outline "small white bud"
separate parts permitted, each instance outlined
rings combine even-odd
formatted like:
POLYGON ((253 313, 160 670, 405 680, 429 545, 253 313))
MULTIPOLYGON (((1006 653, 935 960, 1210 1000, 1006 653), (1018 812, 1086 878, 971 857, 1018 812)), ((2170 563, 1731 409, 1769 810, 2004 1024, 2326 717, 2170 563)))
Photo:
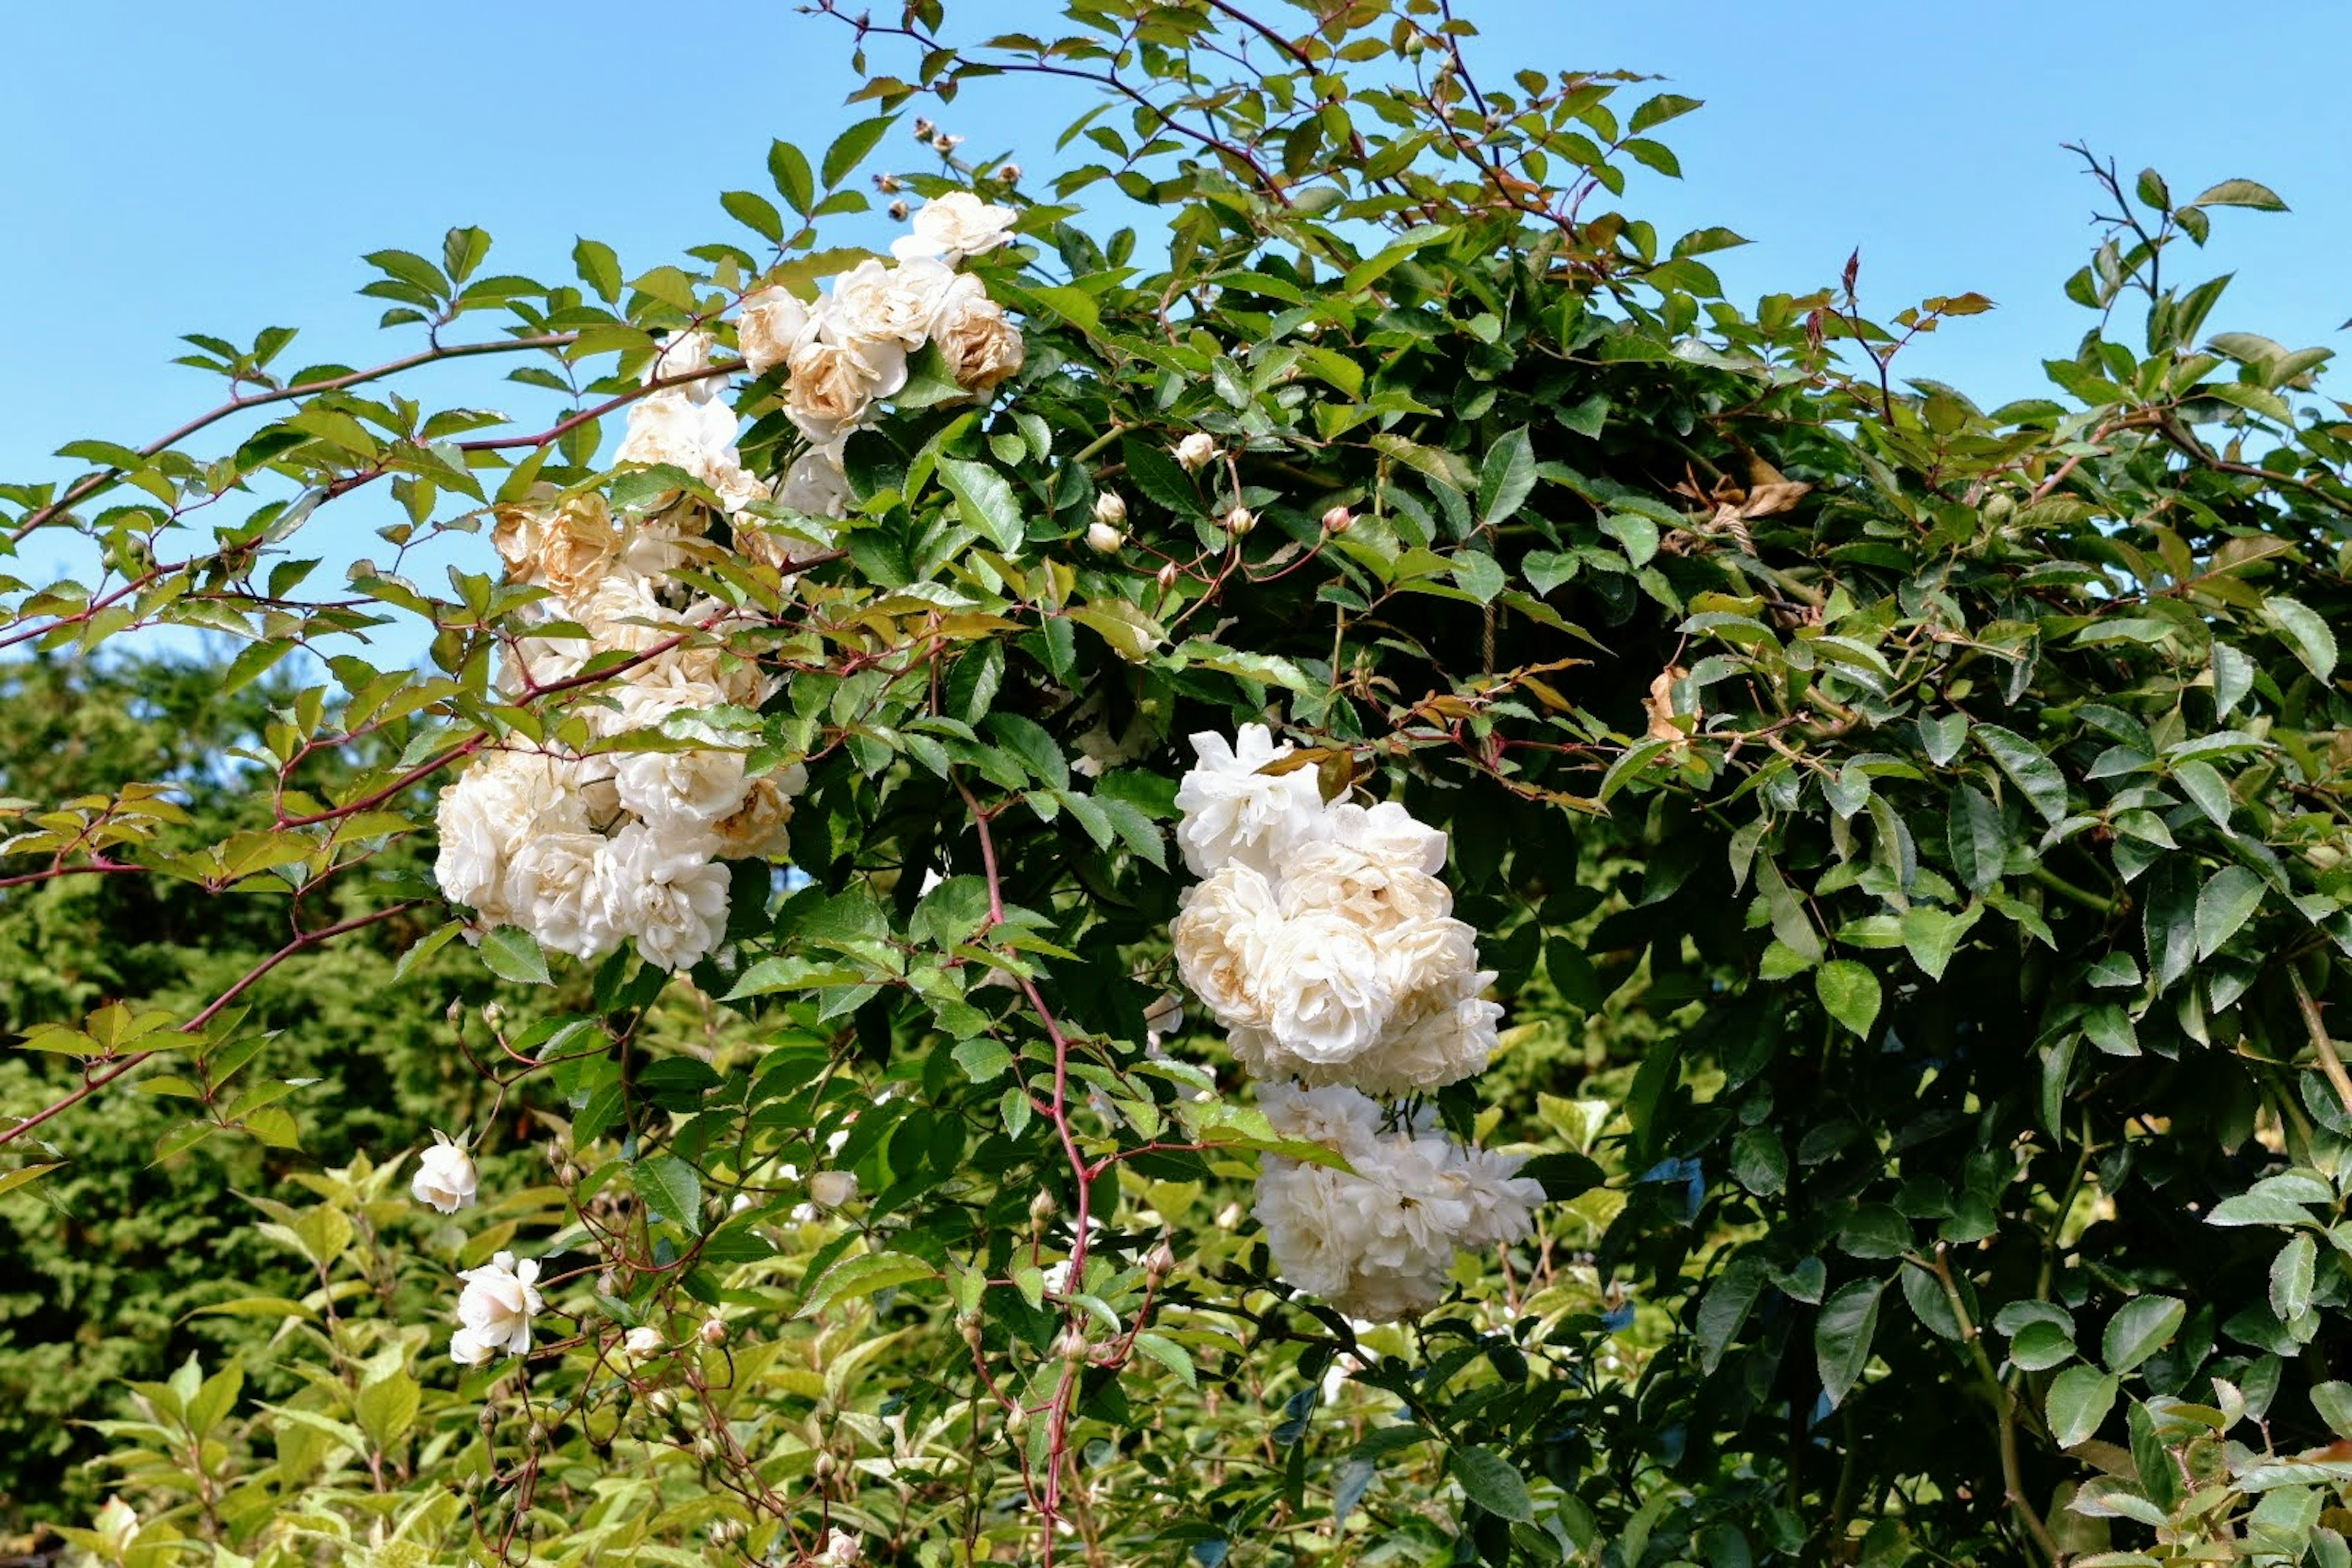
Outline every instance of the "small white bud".
POLYGON ((1321 525, 1326 532, 1335 535, 1343 534, 1352 528, 1355 519, 1349 509, 1344 505, 1338 505, 1329 509, 1322 517, 1321 525))
POLYGON ((1196 432, 1184 437, 1172 450, 1176 460, 1189 472, 1198 472, 1217 457, 1217 447, 1213 437, 1203 432, 1196 432))
POLYGON ((807 1182, 810 1199, 823 1208, 839 1209, 855 1201, 858 1194, 858 1182, 854 1173, 832 1169, 814 1172, 807 1182))
POLYGON ((1156 575, 1159 586, 1163 590, 1171 589, 1177 579, 1178 570, 1175 563, 1170 562, 1163 564, 1156 575))
POLYGON ((664 1349, 664 1342, 659 1331, 649 1325, 643 1325, 630 1330, 625 1336, 622 1344, 622 1351, 625 1359, 635 1363, 657 1354, 664 1349))
POLYGON ((1095 521, 1088 526, 1085 536, 1087 545, 1097 552, 1108 554, 1114 553, 1123 546, 1126 536, 1120 529, 1108 522, 1095 521))
POLYGON ((1249 509, 1237 505, 1226 513, 1223 520, 1223 525, 1236 541, 1244 537, 1255 529, 1256 520, 1255 514, 1249 509))
POLYGON ((704 1320, 698 1330, 698 1337, 705 1345, 714 1347, 721 1345, 727 1341, 729 1331, 727 1324, 716 1316, 704 1320))
POLYGON ((1106 490, 1098 493, 1093 504, 1092 516, 1096 521, 1116 528, 1123 528, 1128 519, 1128 508, 1122 497, 1118 492, 1106 490))
POLYGON ((1032 1220, 1040 1224, 1049 1220, 1058 1212, 1058 1205, 1051 1191, 1041 1189, 1030 1205, 1029 1214, 1032 1220))

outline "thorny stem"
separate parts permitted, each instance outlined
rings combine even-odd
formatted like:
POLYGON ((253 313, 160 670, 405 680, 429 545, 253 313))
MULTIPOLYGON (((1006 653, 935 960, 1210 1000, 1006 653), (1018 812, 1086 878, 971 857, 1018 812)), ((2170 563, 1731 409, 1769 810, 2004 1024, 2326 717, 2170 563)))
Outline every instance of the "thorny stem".
MULTIPOLYGON (((419 906, 419 900, 409 900, 325 927, 297 934, 291 941, 253 966, 193 1018, 177 1027, 178 1033, 197 1035, 234 1000, 284 961, 310 948, 355 930, 387 920, 419 906)), ((15 1141, 136 1068, 157 1053, 162 1048, 132 1052, 100 1073, 86 1069, 83 1085, 0 1133, 0 1147, 15 1141)))

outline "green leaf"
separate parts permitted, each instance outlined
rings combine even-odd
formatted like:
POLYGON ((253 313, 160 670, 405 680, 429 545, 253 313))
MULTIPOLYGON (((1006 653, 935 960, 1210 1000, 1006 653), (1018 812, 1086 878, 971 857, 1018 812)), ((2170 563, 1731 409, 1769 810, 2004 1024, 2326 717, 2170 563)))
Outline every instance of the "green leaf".
POLYGON ((1021 550, 1026 532, 1021 505, 1009 481, 992 467, 965 459, 941 457, 937 465, 938 476, 957 501, 961 519, 986 537, 1002 553, 1012 554, 1021 550))
POLYGON ((837 136, 826 150, 822 161, 822 174, 824 185, 829 188, 839 184, 867 155, 898 120, 897 115, 883 115, 854 123, 837 136))
POLYGON ((2000 726, 1979 723, 1972 734, 2050 825, 2056 826, 2066 815, 2067 792, 2063 773, 2042 751, 2023 737, 2000 726))
POLYGON ((1838 1405, 1859 1379, 1869 1359, 1884 1281, 1862 1279, 1850 1282, 1832 1294, 1820 1310, 1814 1334, 1818 1370, 1825 1399, 1832 1407, 1838 1405))
POLYGON ((2218 827, 2228 831, 2233 803, 2229 785, 2215 768, 2201 760, 2192 759, 2175 763, 2171 771, 2173 780, 2206 816, 2218 827))
POLYGON ((1655 555, 1659 545, 1659 528, 1654 520, 1632 512, 1611 511, 1602 514, 1598 521, 1601 531, 1618 542, 1624 550, 1631 563, 1637 568, 1647 564, 1655 555))
POLYGON ((702 1219, 700 1180, 695 1167, 675 1155, 662 1154, 645 1159, 635 1168, 635 1184, 639 1194, 655 1215, 694 1235, 700 1232, 702 1219))
POLYGON ((2188 205, 2194 206, 2227 205, 2246 207, 2268 211, 2287 211, 2287 205, 2273 190, 2252 180, 2234 178, 2223 181, 2207 189, 2188 205))
POLYGON ((1535 1513, 1533 1499, 1519 1473, 1503 1456, 1486 1447, 1475 1446, 1454 1449, 1449 1458, 1449 1468, 1463 1489, 1465 1498, 1487 1512, 1514 1522, 1532 1522, 1535 1513))
POLYGON ((807 159, 796 147, 780 139, 772 142, 768 157, 768 166, 775 187, 790 207, 803 216, 809 215, 814 204, 814 183, 807 159))
POLYGON ((2186 1307, 2180 1300, 2168 1297, 2148 1295, 2133 1298, 2117 1310, 2106 1327, 2103 1339, 2103 1358, 2108 1370, 2119 1375, 2138 1365, 2173 1336, 2186 1317, 2186 1307))
POLYGON ((1484 526, 1498 526, 1515 515, 1531 493, 1538 474, 1528 430, 1524 426, 1507 433, 1490 448, 1479 474, 1477 502, 1479 520, 1484 526))
POLYGON ((883 1289, 938 1277, 940 1271, 919 1258, 899 1252, 881 1251, 845 1258, 832 1266, 810 1289, 797 1316, 811 1317, 837 1302, 871 1295, 883 1289))
POLYGON ((2282 1321, 2291 1321, 2312 1309, 2317 1245, 2308 1233, 2293 1235, 2274 1258, 2269 1276, 2269 1301, 2282 1321))
POLYGON ((520 928, 501 925, 484 935, 478 950, 486 966, 496 975, 514 983, 543 985, 552 984, 546 961, 536 940, 520 928))
POLYGON ((1834 960, 1815 971, 1816 994, 1831 1016, 1856 1036, 1866 1037, 1882 1005, 1882 988, 1878 978, 1866 964, 1852 960, 1834 960))
POLYGON ((2044 1400, 2044 1414, 2055 1445, 2067 1449, 2094 1436, 2113 1407, 2119 1390, 2119 1379, 2088 1365, 2076 1365, 2060 1372, 2051 1384, 2044 1400))
POLYGON ((2147 973, 2159 994, 2187 973, 2196 955, 2198 889, 2193 873, 2179 856, 2165 858, 2147 877, 2143 914, 2147 973))
POLYGON ((2263 615, 2315 678, 2324 682, 2330 679, 2339 658, 2336 638, 2324 617, 2299 601, 2285 595, 2273 594, 2263 601, 2263 615))
POLYGON ((379 1450, 389 1450, 413 1426, 421 1403, 421 1385, 404 1371, 395 1370, 389 1375, 365 1384, 357 1395, 354 1411, 359 1426, 373 1439, 379 1450))
POLYGON ((1190 1355, 1181 1346, 1161 1335, 1147 1331, 1134 1335, 1133 1348, 1173 1373, 1191 1390, 1198 1390, 1198 1376, 1190 1355))
POLYGON ((2061 1324, 2047 1321, 2038 1321, 2025 1324, 2011 1341, 2010 1359, 2025 1371, 2044 1371, 2074 1358, 2076 1349, 2071 1331, 2061 1324))
POLYGON ((2232 865, 2218 870, 2206 883, 2198 897, 2194 919, 2199 961, 2210 958, 2246 921, 2260 906, 2267 889, 2261 877, 2247 867, 2232 865))
POLYGON ((750 191, 730 191, 722 194, 720 200, 723 208, 732 216, 772 243, 781 243, 784 231, 782 218, 772 203, 750 191))
POLYGON ((2001 813, 1981 791, 1965 782, 1953 787, 1948 826, 1949 849, 1956 877, 1971 891, 1984 893, 1998 886, 2003 875, 2007 846, 2001 813))
POLYGON ((1120 443, 1121 457, 1129 479, 1145 498, 1181 518, 1195 521, 1207 518, 1208 510, 1190 476, 1167 450, 1142 437, 1125 437, 1120 443))

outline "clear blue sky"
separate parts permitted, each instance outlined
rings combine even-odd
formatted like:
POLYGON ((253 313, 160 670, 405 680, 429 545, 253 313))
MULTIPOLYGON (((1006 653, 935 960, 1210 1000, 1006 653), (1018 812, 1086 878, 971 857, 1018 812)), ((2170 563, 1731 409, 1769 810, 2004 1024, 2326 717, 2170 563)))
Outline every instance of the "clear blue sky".
MULTIPOLYGON (((391 245, 433 253, 450 223, 479 223, 498 239, 489 269, 564 276, 576 233, 611 241, 633 271, 730 230, 715 200, 725 187, 766 188, 764 152, 774 135, 818 151, 850 117, 844 30, 779 0, 753 5, 418 0, 391 7, 254 0, 224 6, 87 0, 6 8, 0 38, 21 66, 0 104, 0 168, 16 218, 0 268, 15 330, 0 335, 0 477, 36 479, 68 469, 47 454, 77 436, 141 442, 217 399, 215 380, 170 363, 179 332, 202 330, 246 342, 268 323, 301 329, 288 363, 391 357, 412 340, 374 331, 361 252, 391 245)), ((1927 294, 1979 289, 1999 301, 1996 313, 1953 325, 1907 363, 1992 401, 2042 391, 2038 360, 2069 347, 2090 319, 2058 291, 2087 250, 2093 191, 2060 142, 2085 138, 2132 171, 2153 163, 2180 194, 2242 174, 2280 190, 2292 214, 2221 214, 2209 256, 2240 278, 2212 324, 2331 347, 2352 305, 2351 102, 2336 83, 2352 18, 2339 0, 2224 5, 2162 0, 2118 9, 2001 0, 1937 8, 1807 0, 1457 0, 1485 32, 1477 58, 1498 79, 1523 66, 1655 71, 1708 107, 1668 129, 1685 174, 1679 184, 1639 172, 1624 205, 1667 233, 1722 223, 1758 242, 1716 259, 1734 297, 1825 284, 1858 245, 1866 307, 1882 316, 1927 294)), ((947 113, 949 127, 1045 169, 1059 129, 1087 100, 1012 83, 982 84, 947 113)), ((1043 0, 950 0, 950 31, 1049 26, 1056 9, 1043 0)), ((488 381, 475 400, 520 404, 488 381)))

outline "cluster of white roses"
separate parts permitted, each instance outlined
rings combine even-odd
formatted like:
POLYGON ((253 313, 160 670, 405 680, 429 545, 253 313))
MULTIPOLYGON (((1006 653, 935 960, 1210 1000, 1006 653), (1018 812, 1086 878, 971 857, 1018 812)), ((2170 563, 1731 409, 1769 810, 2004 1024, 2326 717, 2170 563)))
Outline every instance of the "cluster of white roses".
MULTIPOLYGON (((480 926, 518 925, 547 948, 593 961, 632 941, 645 961, 673 970, 691 966, 723 939, 730 880, 722 860, 781 855, 793 797, 806 784, 798 764, 761 775, 746 770, 745 743, 702 714, 760 708, 777 685, 753 664, 724 652, 719 638, 753 620, 726 602, 696 595, 677 574, 720 552, 709 507, 683 493, 643 516, 616 516, 599 494, 500 508, 493 541, 511 579, 546 591, 530 609, 536 630, 515 639, 501 673, 508 691, 532 691, 573 677, 598 653, 646 655, 584 714, 595 742, 658 732, 674 749, 508 749, 481 755, 440 796, 438 879, 446 895, 476 910, 480 926)), ((778 287, 745 296, 738 328, 744 361, 756 375, 785 365, 784 406, 812 444, 774 490, 744 468, 737 445, 739 417, 712 366, 713 340, 698 331, 668 341, 645 373, 650 390, 632 405, 617 462, 675 467, 708 488, 727 512, 737 549, 780 570, 826 548, 825 519, 843 516, 847 500, 840 442, 907 382, 908 355, 930 342, 966 394, 983 396, 1022 364, 1023 338, 973 276, 955 272, 952 262, 1004 243, 1014 213, 959 192, 927 205, 891 266, 870 260, 842 275, 814 307, 778 287)))
POLYGON ((1481 1071, 1494 1048, 1501 1007, 1481 994, 1496 975, 1479 968, 1475 931, 1452 914, 1452 893, 1440 879, 1448 841, 1397 804, 1325 803, 1314 768, 1266 771, 1294 754, 1262 725, 1244 726, 1234 743, 1212 733, 1192 737, 1200 762, 1180 783, 1178 842, 1200 883, 1187 891, 1171 932, 1181 977, 1226 1030, 1236 1058, 1255 1076, 1307 1085, 1268 1084, 1260 1100, 1278 1131, 1339 1151, 1353 1172, 1269 1157, 1255 1209, 1283 1275, 1352 1316, 1385 1320, 1423 1311, 1440 1298, 1456 1247, 1497 1245, 1526 1237, 1540 1184, 1515 1175, 1521 1161, 1454 1142, 1417 1118, 1384 1134, 1391 1115, 1375 1098, 1430 1090, 1481 1071))

